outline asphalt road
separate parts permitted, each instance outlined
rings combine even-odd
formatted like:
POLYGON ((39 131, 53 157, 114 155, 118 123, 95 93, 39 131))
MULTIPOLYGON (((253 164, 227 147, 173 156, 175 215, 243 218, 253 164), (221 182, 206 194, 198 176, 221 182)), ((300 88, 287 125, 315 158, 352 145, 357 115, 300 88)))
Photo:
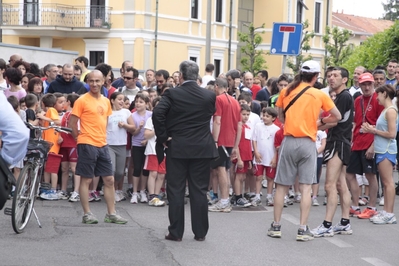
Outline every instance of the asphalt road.
MULTIPOLYGON (((12 229, 10 216, 0 214, 0 265, 141 265, 307 265, 373 265, 378 266, 399 265, 399 225, 374 225, 367 220, 351 219, 354 235, 346 236, 337 235, 331 238, 316 239, 305 243, 295 241, 299 220, 299 203, 284 209, 282 224, 282 239, 270 239, 266 234, 273 217, 273 209, 261 207, 242 210, 234 210, 230 213, 209 213, 210 229, 205 242, 194 241, 190 223, 189 206, 186 204, 186 231, 182 242, 177 243, 164 240, 168 224, 167 207, 151 207, 145 204, 132 205, 127 201, 116 204, 118 212, 130 221, 125 225, 106 224, 102 221, 106 210, 104 201, 91 204, 92 211, 99 219, 99 225, 86 225, 81 223, 82 210, 80 204, 63 201, 51 202, 37 200, 36 209, 43 227, 39 229, 33 215, 24 233, 17 235, 12 229)), ((311 209, 309 226, 315 229, 323 220, 326 208, 321 205, 311 209)), ((396 197, 395 212, 399 219, 399 197, 396 197)), ((334 223, 338 222, 340 218, 338 206, 337 214, 334 218, 334 223)), ((265 195, 261 200, 265 203, 265 195)), ((6 206, 12 205, 10 200, 6 206)), ((325 192, 321 189, 321 196, 325 192)), ((397 171, 394 178, 397 180, 397 171)))

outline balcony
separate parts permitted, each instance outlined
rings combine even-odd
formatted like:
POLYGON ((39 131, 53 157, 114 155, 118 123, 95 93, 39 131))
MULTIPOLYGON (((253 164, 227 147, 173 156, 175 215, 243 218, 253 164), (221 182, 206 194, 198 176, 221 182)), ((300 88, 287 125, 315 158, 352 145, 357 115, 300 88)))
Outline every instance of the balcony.
POLYGON ((1 12, 2 21, 0 21, 2 28, 14 29, 14 30, 27 28, 32 29, 42 30, 46 29, 84 31, 108 31, 111 27, 111 7, 101 6, 74 6, 59 4, 24 3, 26 4, 15 3, 17 4, 2 4, 1 8, 1 12))

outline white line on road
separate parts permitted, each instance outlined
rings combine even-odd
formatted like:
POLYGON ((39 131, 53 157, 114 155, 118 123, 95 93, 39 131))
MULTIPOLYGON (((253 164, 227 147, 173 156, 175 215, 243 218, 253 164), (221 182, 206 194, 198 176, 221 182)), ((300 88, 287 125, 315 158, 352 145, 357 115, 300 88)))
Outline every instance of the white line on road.
POLYGON ((325 237, 324 239, 333 244, 341 248, 353 247, 352 245, 342 240, 337 237, 325 237))
POLYGON ((378 266, 392 266, 392 265, 381 260, 377 258, 372 257, 370 258, 362 258, 362 260, 363 260, 371 264, 371 265, 378 266))
POLYGON ((282 214, 282 218, 294 224, 295 225, 300 225, 300 223, 299 219, 289 214, 282 214))

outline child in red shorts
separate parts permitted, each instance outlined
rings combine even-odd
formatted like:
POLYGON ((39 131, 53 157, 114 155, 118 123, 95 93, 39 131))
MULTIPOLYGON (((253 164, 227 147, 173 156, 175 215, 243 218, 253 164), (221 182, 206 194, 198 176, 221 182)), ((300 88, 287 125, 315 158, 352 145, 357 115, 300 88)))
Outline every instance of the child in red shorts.
POLYGON ((267 189, 267 206, 273 206, 274 203, 272 194, 276 169, 277 156, 275 151, 274 142, 275 134, 280 128, 274 124, 274 122, 277 116, 277 112, 274 108, 268 107, 262 110, 262 119, 263 123, 258 123, 255 127, 253 138, 254 157, 254 168, 256 179, 256 195, 251 204, 255 206, 261 204, 260 195, 261 183, 264 173, 268 182, 267 189))
POLYGON ((240 140, 238 148, 237 157, 235 167, 235 171, 236 173, 234 183, 234 192, 236 196, 236 207, 249 207, 251 204, 246 198, 242 196, 243 183, 246 177, 246 174, 249 169, 252 169, 252 153, 251 142, 250 129, 246 122, 248 121, 251 111, 250 107, 246 104, 241 104, 241 131, 240 140))
MULTIPOLYGON (((149 200, 148 204, 155 207, 164 206, 165 202, 158 197, 165 178, 166 170, 165 157, 161 164, 158 163, 158 161, 155 148, 156 144, 156 138, 152 119, 151 117, 147 119, 144 128, 144 136, 147 141, 147 145, 145 151, 146 157, 143 170, 149 170, 149 174, 147 183, 147 187, 149 195, 149 200)), ((156 97, 151 104, 155 107, 158 103, 161 97, 156 97)))
MULTIPOLYGON (((70 202, 76 202, 80 200, 79 191, 80 180, 80 176, 75 174, 76 165, 78 157, 77 154, 77 143, 71 134, 61 133, 62 140, 61 147, 59 153, 63 156, 61 160, 62 177, 61 182, 61 189, 58 193, 59 199, 68 199, 68 196, 66 191, 69 175, 69 168, 72 172, 74 177, 74 189, 69 198, 70 202)), ((70 127, 68 125, 72 109, 75 101, 79 98, 79 94, 69 94, 67 97, 65 108, 67 111, 63 116, 61 122, 61 126, 66 127, 70 127)))

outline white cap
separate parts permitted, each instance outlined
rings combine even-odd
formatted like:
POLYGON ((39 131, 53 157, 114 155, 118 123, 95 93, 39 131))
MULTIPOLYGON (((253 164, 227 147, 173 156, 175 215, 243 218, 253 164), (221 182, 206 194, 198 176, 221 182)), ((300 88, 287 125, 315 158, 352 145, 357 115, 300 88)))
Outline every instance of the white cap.
POLYGON ((301 71, 303 72, 314 73, 319 73, 321 72, 320 65, 317 61, 311 60, 304 62, 301 67, 301 71))

